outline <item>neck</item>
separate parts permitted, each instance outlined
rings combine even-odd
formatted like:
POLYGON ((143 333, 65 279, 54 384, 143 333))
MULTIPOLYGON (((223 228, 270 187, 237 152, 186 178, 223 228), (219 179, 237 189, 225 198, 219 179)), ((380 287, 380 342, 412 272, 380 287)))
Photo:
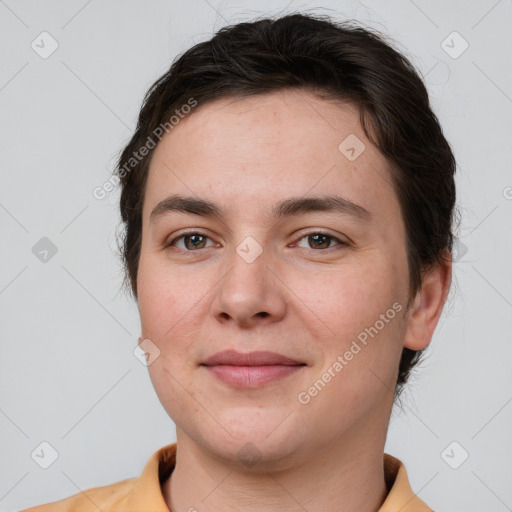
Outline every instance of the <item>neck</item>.
POLYGON ((284 512, 302 510, 310 512, 324 512, 329 509, 344 512, 377 512, 388 494, 384 476, 383 458, 386 429, 376 432, 358 432, 356 436, 348 434, 332 443, 317 446, 310 451, 294 455, 293 462, 280 461, 276 464, 268 463, 258 470, 259 463, 249 470, 241 468, 239 461, 222 459, 199 446, 177 428, 177 455, 175 468, 171 476, 163 485, 164 498, 171 512, 185 511, 216 512, 220 510, 227 512, 243 510, 247 512, 264 512, 278 510, 284 512))

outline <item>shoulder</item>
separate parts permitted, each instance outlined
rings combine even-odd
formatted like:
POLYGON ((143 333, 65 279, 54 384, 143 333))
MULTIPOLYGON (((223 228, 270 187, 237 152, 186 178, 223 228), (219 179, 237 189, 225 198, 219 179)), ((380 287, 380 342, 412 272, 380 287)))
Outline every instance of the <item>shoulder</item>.
POLYGON ((378 512, 394 512, 398 511, 405 512, 434 512, 426 503, 421 500, 411 487, 406 469, 401 460, 389 454, 384 453, 384 470, 386 485, 388 489, 388 493, 387 497, 378 512))
POLYGON ((130 493, 137 478, 131 478, 103 486, 90 488, 60 500, 28 508, 20 511, 21 512, 97 512, 99 508, 104 512, 113 512, 122 509, 123 503, 130 493))
POLYGON ((161 483, 167 478, 174 468, 176 456, 176 443, 162 447, 154 452, 147 462, 141 474, 137 477, 122 480, 108 485, 86 489, 68 497, 60 500, 25 509, 19 512, 124 512, 128 511, 135 512, 164 511, 168 512, 168 508, 162 495, 161 483))

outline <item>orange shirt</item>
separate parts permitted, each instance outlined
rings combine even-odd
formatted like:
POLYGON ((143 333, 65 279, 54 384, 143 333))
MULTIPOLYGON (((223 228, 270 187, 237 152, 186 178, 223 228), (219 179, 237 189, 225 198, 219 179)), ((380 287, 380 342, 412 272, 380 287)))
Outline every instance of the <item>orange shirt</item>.
MULTIPOLYGON (((166 480, 174 468, 175 464, 177 443, 174 443, 161 448, 154 453, 146 464, 141 475, 135 478, 131 478, 108 485, 88 489, 64 499, 54 502, 29 508, 19 512, 98 512, 98 508, 103 512, 170 512, 162 496, 161 483, 166 480)), ((379 512, 433 512, 430 508, 414 494, 410 486, 405 468, 400 460, 388 454, 384 454, 384 471, 389 493, 379 512)))

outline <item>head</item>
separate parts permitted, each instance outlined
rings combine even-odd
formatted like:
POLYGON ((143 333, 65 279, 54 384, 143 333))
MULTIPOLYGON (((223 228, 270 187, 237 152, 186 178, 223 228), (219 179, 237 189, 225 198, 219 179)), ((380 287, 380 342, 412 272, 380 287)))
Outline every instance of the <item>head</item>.
MULTIPOLYGON (((163 355, 148 367, 161 401, 176 422, 201 437, 200 429, 179 415, 190 399, 183 390, 210 401, 209 393, 218 392, 219 402, 211 406, 227 428, 243 429, 237 411, 222 409, 229 399, 240 400, 239 396, 209 385, 200 365, 205 356, 222 349, 293 351, 311 373, 289 378, 290 389, 272 393, 277 407, 289 402, 291 388, 296 393, 327 370, 332 381, 314 401, 315 392, 303 394, 312 419, 330 404, 355 410, 354 421, 370 416, 374 405, 385 395, 396 399, 431 338, 450 287, 455 198, 455 158, 429 103, 427 90, 411 63, 380 35, 357 25, 297 14, 223 28, 210 40, 196 45, 180 56, 146 94, 133 137, 122 152, 116 172, 122 186, 120 208, 125 230, 121 247, 126 283, 139 305, 143 338, 150 338, 163 355), (182 200, 175 210, 151 218, 151 213, 166 197, 179 195, 202 199, 221 207, 219 212, 206 205, 182 200), (340 211, 323 206, 294 206, 286 199, 337 196, 347 200, 340 211), (354 353, 342 371, 333 369, 337 354, 354 353), (248 250, 254 258, 244 258, 239 246, 248 250), (278 202, 284 215, 274 216, 278 202), (193 239, 183 239, 187 227, 193 239)), ((264 390, 253 390, 250 398, 253 416, 246 428, 266 428, 260 414, 265 398, 264 390)))

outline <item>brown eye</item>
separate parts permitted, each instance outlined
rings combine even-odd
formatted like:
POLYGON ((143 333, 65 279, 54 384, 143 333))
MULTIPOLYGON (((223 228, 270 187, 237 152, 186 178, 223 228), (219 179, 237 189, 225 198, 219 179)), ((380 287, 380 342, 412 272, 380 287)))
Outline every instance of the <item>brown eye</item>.
POLYGON ((327 233, 319 232, 315 232, 304 235, 300 240, 307 239, 308 244, 308 248, 316 250, 327 249, 331 248, 331 242, 333 241, 337 242, 337 245, 342 245, 347 246, 348 244, 331 235, 327 233))
POLYGON ((183 239, 184 245, 183 247, 178 247, 181 249, 190 252, 201 249, 205 248, 206 239, 207 241, 210 238, 200 233, 193 232, 187 233, 173 239, 169 246, 176 246, 177 242, 183 239))

